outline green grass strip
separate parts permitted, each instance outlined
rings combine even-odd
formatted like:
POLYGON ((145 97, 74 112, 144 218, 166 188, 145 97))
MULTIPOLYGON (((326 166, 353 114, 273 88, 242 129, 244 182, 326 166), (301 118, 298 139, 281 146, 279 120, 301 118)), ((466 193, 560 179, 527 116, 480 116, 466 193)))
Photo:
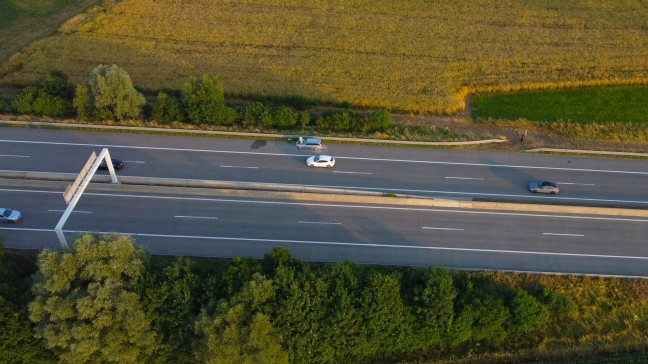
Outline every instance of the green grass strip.
POLYGON ((525 119, 535 121, 562 121, 608 123, 617 122, 648 123, 648 85, 632 86, 598 87, 570 89, 533 90, 502 94, 487 94, 475 95, 472 100, 473 118, 480 119, 510 120, 525 119))

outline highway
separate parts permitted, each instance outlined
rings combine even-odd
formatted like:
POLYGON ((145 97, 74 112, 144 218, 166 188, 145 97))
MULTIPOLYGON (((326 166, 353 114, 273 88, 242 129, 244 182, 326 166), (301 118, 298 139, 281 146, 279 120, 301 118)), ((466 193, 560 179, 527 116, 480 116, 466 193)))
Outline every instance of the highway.
MULTIPOLYGON (((308 203, 283 200, 229 198, 205 196, 95 192, 88 190, 65 226, 67 235, 87 231, 128 233, 156 254, 210 256, 262 256, 275 246, 286 246, 299 258, 317 261, 335 261, 346 259, 373 264, 437 265, 455 268, 640 276, 648 276, 648 219, 422 208, 349 204, 308 203)), ((338 159, 335 169, 309 170, 304 164, 306 153, 285 142, 46 130, 0 128, 0 170, 78 173, 91 151, 109 147, 113 157, 123 159, 126 165, 119 175, 282 183, 367 189, 389 192, 462 197, 590 203, 648 207, 648 162, 639 160, 604 159, 406 148, 372 147, 353 145, 328 145, 328 151, 338 159), (538 177, 563 182, 563 192, 557 196, 535 196, 524 190, 527 182, 538 177)), ((26 216, 19 224, 0 224, 0 234, 9 248, 57 248, 58 242, 53 230, 65 207, 60 190, 5 185, 0 187, 1 205, 20 209, 26 216)))
POLYGON ((124 160, 126 166, 119 174, 131 176, 258 182, 351 188, 418 195, 512 200, 635 207, 648 208, 648 163, 644 160, 627 160, 607 158, 582 158, 567 156, 527 155, 516 153, 495 153, 330 144, 325 152, 334 155, 338 162, 333 170, 309 170, 303 165, 307 156, 314 154, 296 149, 293 144, 280 141, 265 141, 129 134, 10 128, 2 128, 0 136, 0 170, 8 170, 77 173, 92 151, 98 152, 102 147, 108 147, 113 157, 124 160), (562 193, 556 196, 531 195, 525 188, 532 180, 551 180, 561 183, 562 193))

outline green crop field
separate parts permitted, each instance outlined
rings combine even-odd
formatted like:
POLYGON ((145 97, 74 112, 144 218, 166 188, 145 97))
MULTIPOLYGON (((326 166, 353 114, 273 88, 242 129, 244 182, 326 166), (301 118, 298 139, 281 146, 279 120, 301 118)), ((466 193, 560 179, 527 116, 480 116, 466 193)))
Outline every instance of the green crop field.
POLYGON ((522 119, 537 121, 566 121, 608 123, 613 122, 635 122, 644 123, 648 126, 648 86, 620 86, 618 87, 599 87, 553 90, 534 90, 503 94, 492 94, 476 95, 471 99, 473 117, 511 120, 522 119))
POLYGON ((349 102, 354 105, 424 113, 451 114, 463 109, 465 94, 474 91, 496 91, 573 86, 648 83, 648 5, 634 0, 592 0, 587 2, 555 0, 459 0, 455 1, 331 0, 254 0, 230 1, 125 0, 104 2, 103 6, 72 18, 53 36, 35 43, 0 66, 0 86, 25 85, 54 68, 62 69, 75 82, 82 81, 97 64, 116 64, 128 71, 137 85, 152 91, 164 88, 180 88, 190 75, 215 74, 223 80, 226 92, 235 95, 268 94, 295 94, 331 102, 349 102))

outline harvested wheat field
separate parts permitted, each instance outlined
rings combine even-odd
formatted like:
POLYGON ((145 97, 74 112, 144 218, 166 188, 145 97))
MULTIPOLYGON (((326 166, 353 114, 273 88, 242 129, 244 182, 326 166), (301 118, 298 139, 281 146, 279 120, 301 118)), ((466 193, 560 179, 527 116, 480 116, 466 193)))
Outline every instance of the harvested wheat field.
POLYGON ((463 109, 465 93, 476 91, 569 86, 648 83, 648 5, 645 1, 617 0, 565 1, 561 0, 459 0, 450 2, 422 0, 397 1, 331 0, 266 0, 228 1, 126 0, 107 4, 72 18, 55 35, 36 42, 11 58, 0 68, 0 86, 22 86, 55 68, 61 69, 75 82, 81 82, 97 64, 117 64, 130 74, 135 84, 152 92, 165 88, 180 88, 189 77, 207 74, 217 75, 223 80, 226 92, 234 95, 269 94, 295 94, 332 102, 347 102, 359 106, 423 113, 452 114, 463 109))

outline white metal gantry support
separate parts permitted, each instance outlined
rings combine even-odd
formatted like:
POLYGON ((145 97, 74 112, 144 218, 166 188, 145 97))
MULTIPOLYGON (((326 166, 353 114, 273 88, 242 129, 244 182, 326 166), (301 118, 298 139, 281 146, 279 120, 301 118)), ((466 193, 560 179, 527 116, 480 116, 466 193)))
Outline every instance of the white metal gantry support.
POLYGON ((109 152, 107 148, 103 148, 98 157, 94 151, 86 163, 73 184, 68 186, 64 194, 64 199, 68 206, 56 226, 55 231, 58 237, 61 247, 67 248, 69 246, 64 235, 62 230, 65 223, 69 217, 83 193, 95 174, 101 162, 105 160, 107 166, 110 174, 112 184, 119 184, 110 156, 109 152))

